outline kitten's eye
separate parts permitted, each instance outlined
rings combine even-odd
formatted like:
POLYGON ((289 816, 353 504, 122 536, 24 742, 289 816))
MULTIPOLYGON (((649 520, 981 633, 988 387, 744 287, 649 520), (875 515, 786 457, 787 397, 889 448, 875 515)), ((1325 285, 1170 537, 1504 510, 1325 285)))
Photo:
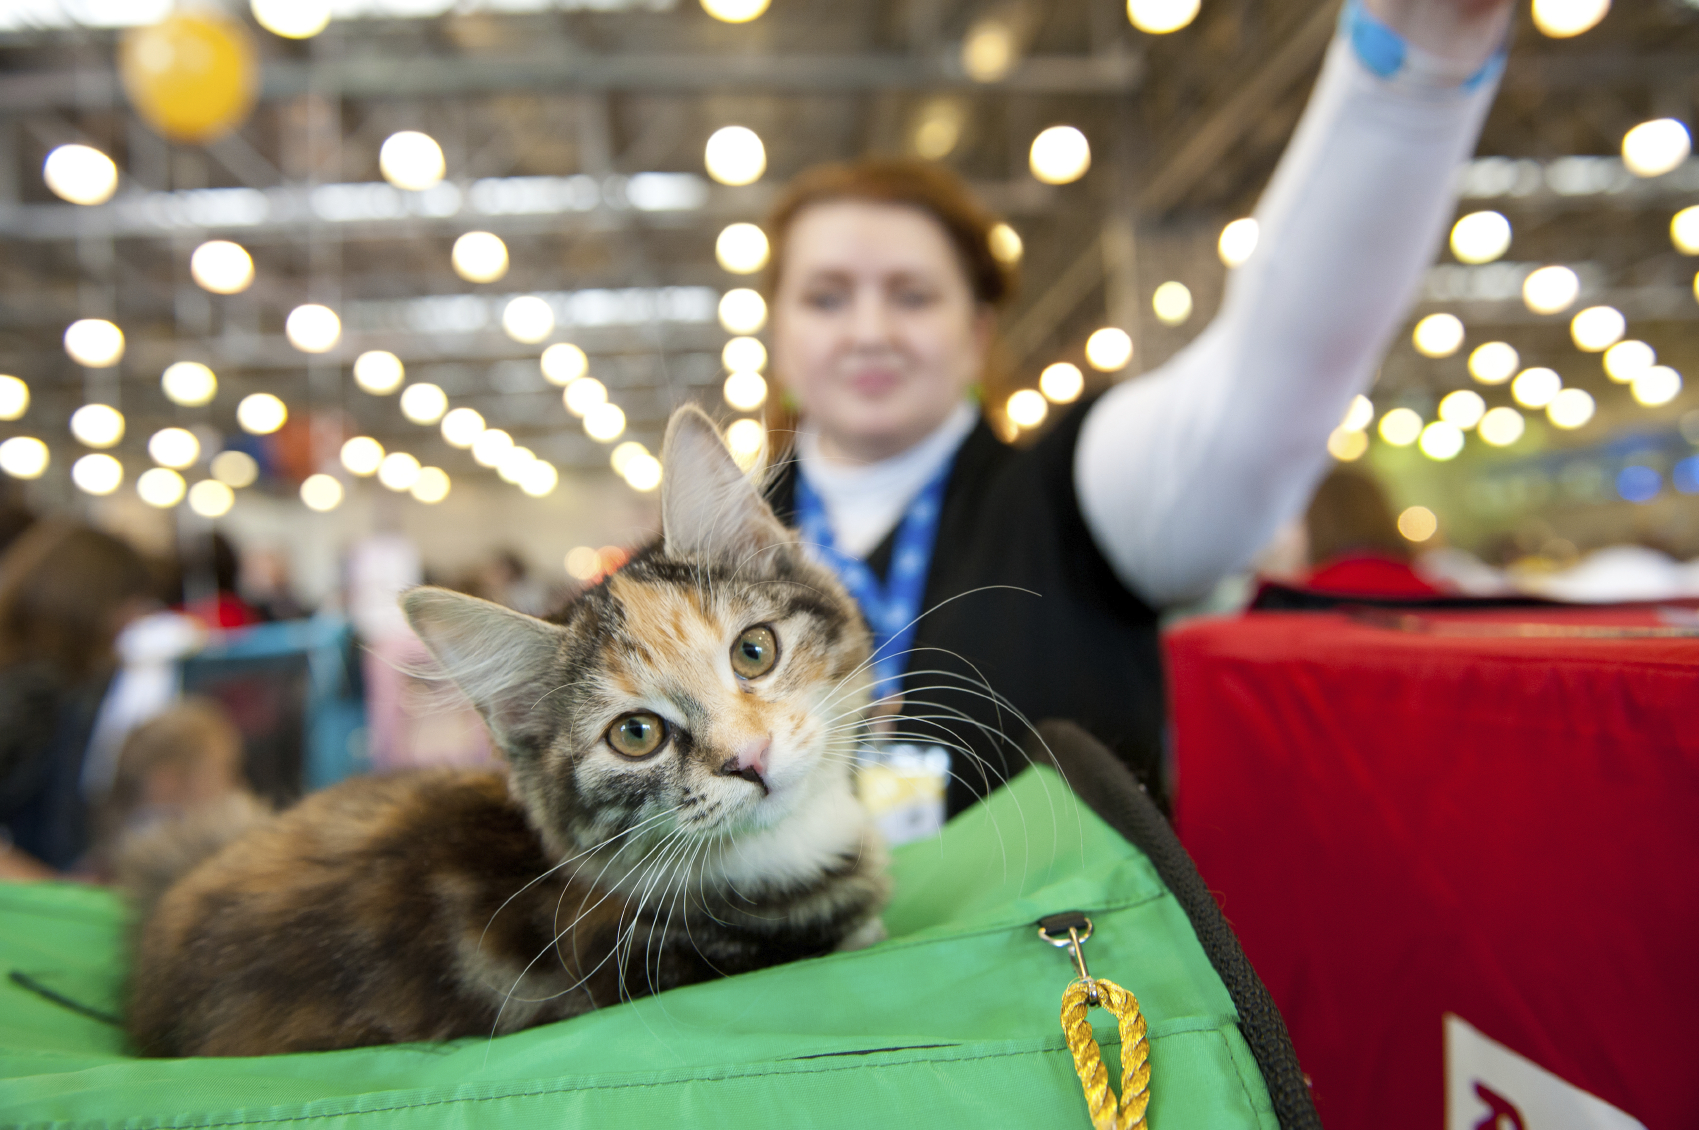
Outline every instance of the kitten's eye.
POLYGON ((775 664, 778 653, 777 641, 772 630, 764 626, 756 626, 745 630, 734 644, 730 654, 731 665, 736 674, 745 679, 754 679, 767 673, 775 664))
POLYGON ((656 751, 663 743, 667 734, 666 723, 654 713, 640 712, 623 716, 611 726, 606 735, 607 744, 617 753, 630 758, 643 758, 656 751))

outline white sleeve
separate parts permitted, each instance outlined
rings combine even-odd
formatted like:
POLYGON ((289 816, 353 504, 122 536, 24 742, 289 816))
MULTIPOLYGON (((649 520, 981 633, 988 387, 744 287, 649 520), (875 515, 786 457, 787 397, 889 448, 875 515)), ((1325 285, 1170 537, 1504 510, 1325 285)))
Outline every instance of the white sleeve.
POLYGON ((1158 606, 1199 595, 1250 558, 1304 503, 1327 464, 1326 440, 1357 392, 1364 391, 1414 295, 1453 209, 1455 171, 1470 154, 1494 91, 1490 82, 1471 92, 1392 85, 1365 70, 1346 40, 1334 40, 1306 112, 1256 212, 1261 234, 1252 257, 1232 274, 1220 312, 1201 335, 1162 367, 1112 389, 1092 407, 1078 439, 1073 470, 1082 513, 1100 548, 1126 586, 1158 606))

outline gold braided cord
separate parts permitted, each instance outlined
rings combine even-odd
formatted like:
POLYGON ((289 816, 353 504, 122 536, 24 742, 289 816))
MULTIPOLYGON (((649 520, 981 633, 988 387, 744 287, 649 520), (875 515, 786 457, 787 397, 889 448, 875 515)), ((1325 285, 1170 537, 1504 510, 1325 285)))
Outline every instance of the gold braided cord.
POLYGON ((1134 995, 1111 981, 1095 979, 1100 1004, 1118 1018, 1121 1040, 1122 1080, 1120 1099, 1110 1090, 1107 1071, 1088 1018, 1089 1000, 1086 982, 1076 980, 1064 991, 1060 1022, 1088 1103, 1094 1130, 1135 1130, 1145 1126, 1145 1114, 1149 1102, 1151 1072, 1146 1024, 1134 995))

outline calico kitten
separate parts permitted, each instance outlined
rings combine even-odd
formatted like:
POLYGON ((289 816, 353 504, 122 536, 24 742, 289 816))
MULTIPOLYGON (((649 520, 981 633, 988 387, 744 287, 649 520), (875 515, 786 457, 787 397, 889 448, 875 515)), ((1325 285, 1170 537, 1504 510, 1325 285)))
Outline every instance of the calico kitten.
POLYGON ((674 414, 664 442, 663 537, 549 623, 447 590, 417 588, 402 599, 411 624, 486 719, 507 771, 434 770, 349 780, 261 823, 177 880, 147 915, 139 933, 128 1022, 136 1046, 150 1055, 251 1055, 510 1032, 656 991, 875 940, 888 888, 884 850, 851 788, 850 757, 867 723, 869 633, 834 575, 809 560, 734 464, 709 418, 689 407, 674 414))

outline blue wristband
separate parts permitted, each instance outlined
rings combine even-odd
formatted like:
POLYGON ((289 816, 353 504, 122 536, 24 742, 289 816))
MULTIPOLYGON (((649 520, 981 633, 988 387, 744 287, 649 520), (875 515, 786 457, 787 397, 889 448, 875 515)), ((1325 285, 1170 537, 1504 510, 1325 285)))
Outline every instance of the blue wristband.
POLYGON ((1396 31, 1369 12, 1361 0, 1347 0, 1340 17, 1340 32, 1348 38, 1358 59, 1370 72, 1383 79, 1393 81, 1405 80, 1432 87, 1450 87, 1469 92, 1495 79, 1502 70, 1507 56, 1507 44, 1503 44, 1474 72, 1466 76, 1454 76, 1433 65, 1433 57, 1412 47, 1396 31))

